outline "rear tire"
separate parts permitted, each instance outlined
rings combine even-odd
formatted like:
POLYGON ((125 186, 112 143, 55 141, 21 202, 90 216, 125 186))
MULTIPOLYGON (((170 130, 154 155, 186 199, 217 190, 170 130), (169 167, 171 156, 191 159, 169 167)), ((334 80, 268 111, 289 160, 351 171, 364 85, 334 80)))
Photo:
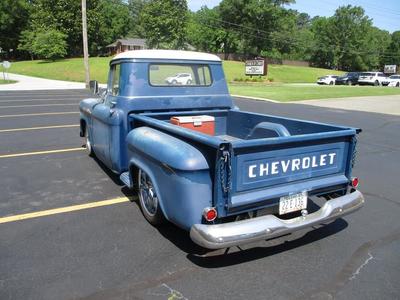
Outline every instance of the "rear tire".
POLYGON ((155 226, 162 224, 165 220, 165 218, 159 204, 159 200, 155 190, 155 187, 150 178, 143 170, 139 169, 137 173, 138 174, 137 178, 138 194, 139 199, 140 207, 144 216, 149 223, 155 226))
POLYGON ((334 82, 332 81, 328 84, 330 85, 334 85, 334 82))
POLYGON ((374 86, 379 86, 380 85, 378 80, 377 79, 374 83, 374 86))
POLYGON ((400 82, 397 82, 396 87, 400 87, 400 82))

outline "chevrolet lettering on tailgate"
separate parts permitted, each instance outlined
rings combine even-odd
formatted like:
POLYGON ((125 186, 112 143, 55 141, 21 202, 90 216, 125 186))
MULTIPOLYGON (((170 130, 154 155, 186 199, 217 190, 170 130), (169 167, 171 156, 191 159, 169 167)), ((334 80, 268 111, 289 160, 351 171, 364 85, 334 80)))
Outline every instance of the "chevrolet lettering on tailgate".
POLYGON ((306 156, 299 158, 290 159, 275 161, 268 162, 257 164, 250 165, 248 168, 248 177, 253 178, 271 175, 275 175, 284 174, 289 171, 293 173, 315 168, 320 168, 325 166, 329 167, 334 165, 337 153, 333 152, 334 153, 322 154, 318 155, 306 156))

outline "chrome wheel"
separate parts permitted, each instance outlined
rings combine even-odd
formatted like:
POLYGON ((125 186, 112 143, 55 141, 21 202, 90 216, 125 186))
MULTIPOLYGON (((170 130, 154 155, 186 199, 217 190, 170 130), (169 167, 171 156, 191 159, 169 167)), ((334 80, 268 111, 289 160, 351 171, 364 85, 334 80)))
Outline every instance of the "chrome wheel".
POLYGON ((85 146, 86 152, 89 156, 93 156, 93 151, 89 136, 88 130, 86 130, 85 133, 85 146))
POLYGON ((142 208, 144 214, 149 216, 152 217, 156 216, 158 209, 158 199, 152 182, 148 175, 143 171, 139 169, 139 174, 138 176, 139 180, 138 184, 139 190, 139 194, 140 204, 142 208))

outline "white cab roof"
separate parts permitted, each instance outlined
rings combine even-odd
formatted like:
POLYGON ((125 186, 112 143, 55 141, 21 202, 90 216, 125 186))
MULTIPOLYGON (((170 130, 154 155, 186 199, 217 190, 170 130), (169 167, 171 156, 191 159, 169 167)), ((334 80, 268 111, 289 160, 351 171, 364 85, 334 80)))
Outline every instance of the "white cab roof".
POLYGON ((210 61, 214 61, 219 62, 222 60, 217 56, 212 54, 206 53, 189 51, 175 50, 133 50, 129 51, 123 52, 115 56, 112 60, 121 59, 160 59, 183 60, 193 60, 210 61))

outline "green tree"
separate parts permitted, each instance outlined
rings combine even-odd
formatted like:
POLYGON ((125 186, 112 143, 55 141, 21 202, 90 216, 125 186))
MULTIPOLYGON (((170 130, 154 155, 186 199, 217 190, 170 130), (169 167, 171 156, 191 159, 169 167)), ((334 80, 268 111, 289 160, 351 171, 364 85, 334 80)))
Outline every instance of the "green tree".
POLYGON ((256 0, 223 0, 219 6, 221 16, 223 16, 223 26, 226 30, 236 32, 240 37, 240 44, 243 52, 248 54, 259 55, 262 50, 270 50, 274 48, 274 43, 275 41, 271 34, 280 26, 279 20, 284 12, 283 4, 293 3, 295 1, 289 0, 266 0, 262 1, 256 0))
POLYGON ((58 58, 62 58, 66 56, 67 53, 66 48, 67 47, 66 40, 67 36, 63 33, 57 30, 53 29, 48 29, 50 30, 43 31, 36 33, 36 35, 32 45, 33 53, 40 58, 42 58, 54 60, 58 58))
POLYGON ((20 43, 17 49, 26 51, 30 54, 32 59, 35 57, 54 60, 55 59, 64 57, 68 54, 66 50, 67 46, 66 40, 67 36, 63 33, 57 30, 53 29, 49 29, 45 30, 43 29, 39 31, 32 31, 26 30, 21 33, 20 43))
POLYGON ((312 51, 310 59, 311 63, 316 66, 326 68, 335 68, 334 63, 335 57, 333 49, 331 46, 331 39, 330 34, 331 28, 330 19, 325 17, 316 17, 312 19, 312 24, 310 29, 313 36, 312 45, 312 51))
POLYGON ((93 55, 103 52, 105 46, 112 43, 119 38, 126 37, 133 27, 134 26, 128 5, 124 4, 121 0, 99 0, 98 5, 92 8, 91 13, 92 18, 97 17, 96 21, 92 19, 88 27, 88 36, 90 49, 90 53, 93 55))
POLYGON ((10 55, 11 49, 16 50, 18 45, 19 37, 22 31, 26 29, 29 16, 29 8, 27 0, 0 0, 0 47, 6 55, 10 55))
POLYGON ((140 14, 140 24, 143 29, 143 33, 149 47, 156 48, 179 49, 184 49, 187 37, 186 36, 186 29, 188 18, 187 0, 151 0, 143 8, 140 14))
POLYGON ((25 51, 29 54, 32 60, 34 59, 34 53, 32 44, 33 45, 34 44, 36 36, 36 33, 33 31, 27 30, 25 30, 21 32, 18 48, 18 50, 25 51))
POLYGON ((226 59, 228 54, 236 51, 237 47, 237 41, 238 37, 235 32, 228 31, 221 25, 222 21, 218 7, 210 9, 205 6, 195 13, 191 13, 188 28, 188 40, 190 44, 194 46, 199 50, 209 52, 224 52, 226 59))
MULTIPOLYGON (((68 56, 77 56, 82 54, 82 32, 81 1, 75 0, 29 0, 29 6, 31 11, 28 30, 32 32, 38 32, 49 29, 54 29, 66 35, 67 49, 68 56)), ((101 52, 107 44, 112 43, 115 39, 123 37, 132 29, 132 18, 128 6, 124 0, 91 0, 87 2, 87 14, 89 49, 91 55, 95 55, 101 52)), ((26 35, 21 37, 26 38, 26 35)))
POLYGON ((391 39, 390 43, 385 50, 385 51, 382 55, 381 60, 383 65, 384 64, 396 65, 400 66, 400 31, 396 31, 391 34, 391 39))
POLYGON ((388 33, 372 26, 372 20, 366 16, 362 7, 348 5, 338 8, 333 16, 329 18, 316 18, 313 22, 311 29, 314 35, 314 41, 312 58, 312 62, 318 66, 338 68, 338 69, 355 71, 360 70, 379 69, 382 55, 390 41, 390 37, 388 33))
POLYGON ((129 33, 130 36, 136 36, 143 37, 144 35, 144 31, 140 23, 140 16, 141 12, 146 4, 150 1, 148 0, 128 0, 128 7, 130 15, 131 21, 132 26, 131 27, 129 33))

